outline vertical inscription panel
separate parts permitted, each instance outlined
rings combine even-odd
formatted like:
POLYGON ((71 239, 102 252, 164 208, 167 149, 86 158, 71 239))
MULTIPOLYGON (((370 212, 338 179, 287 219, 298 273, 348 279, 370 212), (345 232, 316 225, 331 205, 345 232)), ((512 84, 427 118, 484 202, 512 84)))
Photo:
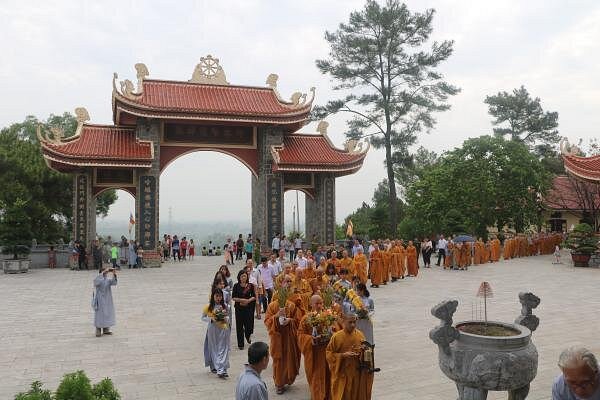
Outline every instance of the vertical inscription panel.
POLYGON ((87 211, 88 203, 88 175, 78 175, 76 179, 76 195, 75 236, 75 240, 79 240, 85 245, 87 245, 87 241, 88 209, 87 211))
POLYGON ((333 243, 335 240, 335 193, 334 178, 325 178, 324 181, 325 207, 324 206, 325 214, 325 235, 326 243, 333 243))
POLYGON ((140 206, 139 215, 139 222, 140 242, 145 250, 155 250, 157 245, 156 240, 156 217, 157 213, 156 206, 156 198, 157 194, 156 187, 156 178, 153 176, 141 176, 139 182, 139 186, 138 196, 140 196, 139 202, 140 206))
POLYGON ((283 183, 281 177, 268 177, 267 180, 266 194, 267 214, 267 234, 268 236, 264 242, 269 246, 273 237, 278 233, 281 233, 283 221, 282 222, 283 183))

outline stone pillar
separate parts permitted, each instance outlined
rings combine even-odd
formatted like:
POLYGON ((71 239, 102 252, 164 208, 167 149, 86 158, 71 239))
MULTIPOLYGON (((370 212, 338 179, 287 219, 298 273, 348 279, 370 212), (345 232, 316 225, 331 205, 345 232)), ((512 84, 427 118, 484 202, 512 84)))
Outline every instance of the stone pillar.
POLYGON ((143 261, 145 266, 154 267, 160 267, 160 254, 156 251, 159 239, 159 197, 160 175, 160 134, 161 126, 160 121, 149 119, 138 119, 138 123, 136 129, 136 136, 142 140, 149 140, 153 142, 154 152, 154 157, 151 168, 144 170, 139 170, 137 175, 136 206, 136 238, 144 250, 143 255, 143 261))
POLYGON ((273 160, 271 152, 271 146, 283 144, 283 132, 279 129, 268 127, 266 128, 258 128, 257 146, 258 160, 259 161, 258 176, 252 176, 252 237, 260 239, 263 250, 271 247, 271 239, 278 233, 284 233, 284 225, 283 178, 282 174, 273 172, 272 169, 273 160))
POLYGON ((335 216, 335 178, 332 174, 324 173, 315 174, 314 181, 315 187, 314 191, 315 195, 313 199, 308 196, 305 197, 305 216, 306 236, 307 240, 311 239, 313 234, 317 234, 317 239, 319 243, 327 244, 335 241, 335 227, 336 223, 335 216))
POLYGON ((93 177, 93 172, 89 170, 72 175, 73 177, 73 240, 78 240, 85 244, 87 249, 91 249, 91 243, 96 237, 96 200, 92 193, 93 177))

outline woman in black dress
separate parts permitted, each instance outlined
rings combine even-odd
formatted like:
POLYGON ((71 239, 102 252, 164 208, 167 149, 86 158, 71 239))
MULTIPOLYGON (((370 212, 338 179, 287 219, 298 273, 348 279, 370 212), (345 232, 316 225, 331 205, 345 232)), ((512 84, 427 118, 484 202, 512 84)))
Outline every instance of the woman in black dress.
POLYGON ((250 345, 254 327, 254 314, 256 299, 255 289, 253 284, 249 283, 248 279, 248 275, 245 269, 239 271, 237 278, 237 282, 233 287, 232 297, 234 302, 235 311, 236 329, 238 347, 240 350, 244 349, 244 337, 250 345))

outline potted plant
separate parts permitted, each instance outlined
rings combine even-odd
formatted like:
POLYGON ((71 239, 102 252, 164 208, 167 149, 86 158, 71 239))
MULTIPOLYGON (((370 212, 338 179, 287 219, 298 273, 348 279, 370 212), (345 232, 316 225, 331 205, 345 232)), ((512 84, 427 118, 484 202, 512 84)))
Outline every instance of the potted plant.
POLYGON ((0 204, 0 246, 2 246, 2 253, 13 257, 2 261, 4 273, 28 272, 30 263, 30 259, 26 257, 30 254, 30 248, 23 243, 30 243, 33 236, 32 229, 32 221, 26 211, 26 202, 18 198, 12 205, 0 204))
POLYGON ((571 250, 571 256, 575 267, 588 267, 591 256, 597 249, 598 240, 595 236, 591 225, 584 223, 577 224, 566 240, 566 247, 571 250))

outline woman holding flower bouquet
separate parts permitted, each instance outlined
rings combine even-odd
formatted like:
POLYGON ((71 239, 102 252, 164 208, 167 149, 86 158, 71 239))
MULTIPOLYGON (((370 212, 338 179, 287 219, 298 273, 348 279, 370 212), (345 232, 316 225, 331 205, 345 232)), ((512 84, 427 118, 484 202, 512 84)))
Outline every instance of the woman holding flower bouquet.
POLYGON ((270 339, 270 351, 273 362, 273 377, 278 395, 284 393, 286 385, 290 385, 294 383, 295 379, 299 372, 301 354, 298 348, 297 337, 298 326, 300 321, 301 316, 299 308, 290 300, 292 279, 288 274, 282 281, 281 286, 275 295, 274 299, 268 306, 264 321, 267 328, 270 339))
POLYGON ((223 290, 217 287, 212 290, 210 301, 208 305, 204 308, 202 315, 202 320, 208 323, 204 348, 205 366, 210 367, 212 373, 218 373, 218 377, 223 379, 228 378, 227 370, 229 366, 230 336, 231 332, 230 327, 230 315, 229 308, 223 297, 223 290))

